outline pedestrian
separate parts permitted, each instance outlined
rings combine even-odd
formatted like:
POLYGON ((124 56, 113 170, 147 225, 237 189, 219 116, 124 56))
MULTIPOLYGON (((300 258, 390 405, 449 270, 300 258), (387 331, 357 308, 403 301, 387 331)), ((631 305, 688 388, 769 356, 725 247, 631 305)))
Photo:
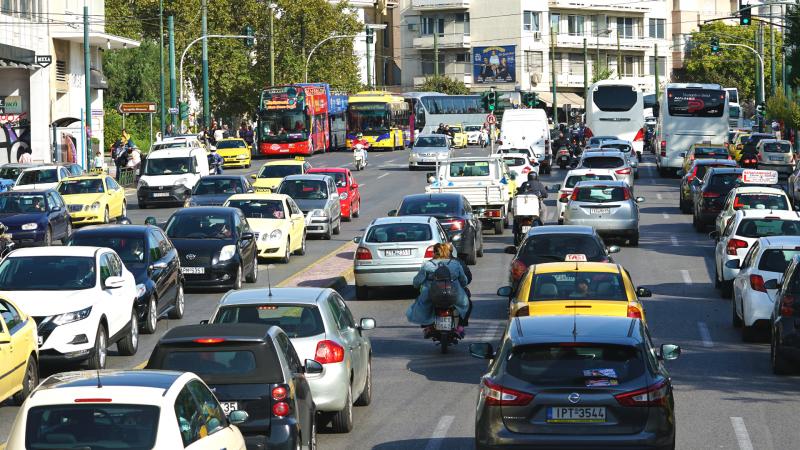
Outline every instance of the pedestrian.
POLYGON ((254 143, 254 131, 252 125, 248 125, 246 130, 244 139, 248 145, 248 146, 252 146, 254 143))
POLYGON ((213 131, 213 140, 214 140, 213 144, 216 145, 217 142, 225 138, 225 135, 226 129, 222 127, 218 127, 214 128, 212 125, 213 131))
POLYGON ((97 170, 98 171, 102 172, 104 165, 104 159, 102 151, 98 149, 95 155, 95 157, 93 163, 93 168, 97 170))
POLYGON ((138 172, 141 164, 141 153, 137 147, 132 147, 128 153, 128 158, 126 166, 128 168, 138 172))
POLYGON ((121 176, 122 169, 126 167, 128 158, 127 154, 128 152, 127 147, 123 144, 121 140, 117 140, 114 145, 112 152, 112 156, 115 166, 116 172, 115 176, 117 181, 119 181, 121 176))
POLYGON ((174 130, 173 124, 168 124, 165 131, 164 137, 172 137, 175 135, 174 130))
POLYGON ((30 149, 26 149, 18 158, 18 162, 22 164, 30 164, 33 162, 32 159, 31 151, 30 149))

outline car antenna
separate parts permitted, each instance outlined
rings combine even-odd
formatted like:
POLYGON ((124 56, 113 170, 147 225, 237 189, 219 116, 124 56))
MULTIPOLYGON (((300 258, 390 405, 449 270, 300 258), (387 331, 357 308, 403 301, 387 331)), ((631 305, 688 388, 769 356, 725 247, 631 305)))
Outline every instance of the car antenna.
POLYGON ((100 375, 100 370, 98 367, 96 370, 97 386, 97 388, 103 388, 100 375))
POLYGON ((267 270, 268 290, 268 297, 272 298, 273 295, 271 289, 271 284, 270 269, 271 269, 273 265, 272 264, 268 264, 267 266, 267 270))

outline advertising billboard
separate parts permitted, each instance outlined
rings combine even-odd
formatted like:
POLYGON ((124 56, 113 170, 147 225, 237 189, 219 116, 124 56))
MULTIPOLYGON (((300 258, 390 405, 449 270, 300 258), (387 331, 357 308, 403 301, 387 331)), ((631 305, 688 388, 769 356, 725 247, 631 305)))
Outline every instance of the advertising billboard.
POLYGON ((479 84, 506 83, 514 83, 516 80, 516 56, 515 52, 516 46, 511 45, 507 46, 473 47, 472 51, 473 57, 473 82, 479 84))

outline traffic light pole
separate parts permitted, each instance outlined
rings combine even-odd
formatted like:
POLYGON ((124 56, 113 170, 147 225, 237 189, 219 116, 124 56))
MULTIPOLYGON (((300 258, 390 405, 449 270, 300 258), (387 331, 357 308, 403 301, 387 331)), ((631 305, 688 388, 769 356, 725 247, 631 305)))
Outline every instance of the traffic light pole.
POLYGON ((765 91, 764 68, 764 62, 763 58, 756 49, 747 45, 742 44, 720 43, 719 46, 736 47, 740 47, 745 48, 749 50, 755 54, 759 63, 760 77, 759 89, 757 93, 756 105, 763 103, 765 100, 765 91))

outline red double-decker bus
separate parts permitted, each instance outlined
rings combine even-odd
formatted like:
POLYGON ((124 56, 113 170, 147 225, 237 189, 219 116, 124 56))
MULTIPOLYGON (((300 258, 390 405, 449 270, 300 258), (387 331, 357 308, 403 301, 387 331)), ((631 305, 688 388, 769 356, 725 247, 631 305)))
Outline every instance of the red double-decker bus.
POLYGON ((329 116, 329 90, 325 85, 317 84, 313 85, 293 85, 270 87, 261 92, 258 116, 258 151, 260 155, 310 155, 330 148, 329 116))

